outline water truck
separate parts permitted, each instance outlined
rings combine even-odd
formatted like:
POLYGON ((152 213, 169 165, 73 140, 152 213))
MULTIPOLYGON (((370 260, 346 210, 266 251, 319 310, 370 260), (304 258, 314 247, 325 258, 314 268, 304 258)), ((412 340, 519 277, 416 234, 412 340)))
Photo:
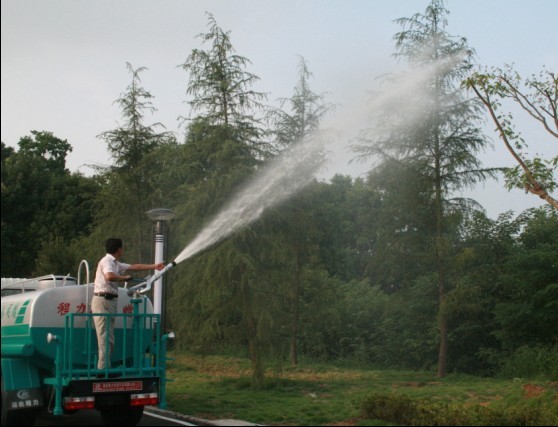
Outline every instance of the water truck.
MULTIPOLYGON (((30 279, 2 279, 1 316, 1 390, 2 396, 1 425, 33 425, 38 412, 45 408, 55 416, 74 413, 81 409, 97 409, 105 425, 118 425, 135 426, 140 421, 145 405, 156 405, 161 408, 166 408, 166 343, 174 335, 161 332, 161 314, 153 314, 153 305, 145 295, 155 281, 176 264, 170 263, 162 270, 131 288, 119 288, 117 314, 92 314, 90 309, 94 285, 89 282, 89 268, 86 261, 82 261, 78 269, 77 279, 69 276, 51 275, 30 279), (110 367, 97 370, 98 346, 93 316, 115 317, 115 342, 112 350, 110 367), (82 269, 86 270, 86 280, 84 284, 79 283, 82 269)), ((104 346, 109 349, 108 335, 104 346)))

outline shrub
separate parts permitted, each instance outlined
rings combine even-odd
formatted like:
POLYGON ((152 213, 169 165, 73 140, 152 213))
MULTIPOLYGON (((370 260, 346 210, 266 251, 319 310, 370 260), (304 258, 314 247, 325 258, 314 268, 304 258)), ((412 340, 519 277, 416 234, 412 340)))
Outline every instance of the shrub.
POLYGON ((534 347, 524 346, 520 347, 509 357, 504 362, 500 370, 499 375, 505 378, 513 378, 517 377, 526 378, 542 378, 554 381, 558 381, 558 344, 551 346, 540 346, 534 347))
POLYGON ((555 400, 548 405, 509 407, 500 407, 496 408, 477 405, 467 406, 459 403, 434 401, 430 399, 412 399, 405 395, 395 393, 385 394, 376 393, 367 397, 361 404, 361 416, 370 419, 376 419, 405 425, 426 426, 458 426, 467 425, 492 426, 557 425, 558 415, 555 400))
POLYGON ((386 394, 374 393, 366 398, 361 404, 361 412, 364 417, 372 419, 380 419, 380 420, 396 422, 400 424, 410 425, 416 416, 416 407, 412 400, 406 395, 396 393, 386 394))

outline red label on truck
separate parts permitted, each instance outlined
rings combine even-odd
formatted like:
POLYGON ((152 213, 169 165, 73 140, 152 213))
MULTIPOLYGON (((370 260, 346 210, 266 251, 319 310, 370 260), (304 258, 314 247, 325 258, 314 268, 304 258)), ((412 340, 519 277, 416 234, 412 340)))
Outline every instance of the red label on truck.
POLYGON ((142 385, 142 381, 114 381, 112 382, 103 382, 93 383, 93 392, 96 393, 108 392, 131 391, 140 391, 143 389, 142 385))

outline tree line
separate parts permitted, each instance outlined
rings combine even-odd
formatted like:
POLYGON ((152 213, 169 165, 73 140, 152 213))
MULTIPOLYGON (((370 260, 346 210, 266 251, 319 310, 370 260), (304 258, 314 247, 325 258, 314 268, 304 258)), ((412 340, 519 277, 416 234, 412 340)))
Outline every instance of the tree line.
MULTIPOLYGON (((556 159, 527 158, 526 142, 513 129, 513 120, 502 114, 501 102, 509 98, 526 106, 529 113, 556 137, 558 87, 554 73, 545 71, 521 87, 523 79, 506 71, 472 72, 474 50, 446 31, 448 12, 441 0, 432 0, 424 13, 398 20, 403 30, 395 35, 395 57, 418 68, 445 63, 420 83, 420 90, 405 94, 405 102, 384 106, 374 129, 363 129, 355 142, 355 155, 374 160, 373 169, 362 179, 339 175, 326 182, 316 180, 278 206, 263 213, 260 219, 168 272, 166 294, 166 325, 178 335, 177 348, 206 354, 233 350, 251 358, 254 384, 261 384, 268 362, 298 364, 300 357, 322 360, 350 360, 377 367, 435 370, 440 378, 451 372, 491 375, 558 377, 558 213, 551 193, 556 187, 556 159), (455 196, 460 190, 497 175, 502 170, 483 168, 477 156, 489 143, 480 126, 487 110, 505 141, 521 160, 518 168, 504 170, 507 186, 523 188, 548 201, 548 206, 490 219, 476 201, 455 196), (420 120, 411 120, 410 105, 420 105, 420 120)), ((324 95, 311 90, 312 73, 301 56, 293 94, 274 107, 266 107, 267 95, 252 89, 258 77, 249 72, 250 60, 235 53, 230 35, 208 14, 208 32, 200 36, 202 47, 192 51, 182 66, 188 77, 186 87, 191 112, 184 120, 186 132, 181 142, 161 124, 146 125, 146 114, 154 111, 152 94, 141 85, 141 74, 147 70, 127 64, 132 81, 116 101, 121 108, 124 125, 98 135, 106 144, 114 163, 88 176, 66 170, 65 159, 72 145, 45 130, 20 138, 18 151, 2 143, 2 268, 3 278, 74 272, 81 258, 94 265, 102 255, 102 241, 116 234, 125 240, 129 259, 153 259, 152 225, 144 212, 159 206, 173 209, 178 215, 171 225, 167 253, 178 254, 237 190, 273 158, 318 131, 322 120, 336 108, 324 95)), ((317 156, 316 169, 324 158, 317 156)))

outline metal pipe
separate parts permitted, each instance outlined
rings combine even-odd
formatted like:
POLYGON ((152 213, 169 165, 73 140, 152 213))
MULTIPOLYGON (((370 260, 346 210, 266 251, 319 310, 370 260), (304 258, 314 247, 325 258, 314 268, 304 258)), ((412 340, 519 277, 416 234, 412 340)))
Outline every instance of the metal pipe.
MULTIPOLYGON (((153 299, 154 311, 155 314, 162 314, 163 284, 162 277, 154 281, 153 299)), ((157 264, 163 262, 164 236, 159 228, 155 237, 155 263, 157 264)), ((158 227, 162 221, 157 221, 158 227)))
POLYGON ((142 287, 145 287, 138 292, 143 294, 149 291, 152 287, 153 283, 163 276, 167 271, 176 266, 176 262, 172 260, 172 262, 166 265, 162 270, 156 271, 153 275, 149 277, 143 282, 139 284, 128 289, 128 295, 131 296, 134 292, 142 287))

